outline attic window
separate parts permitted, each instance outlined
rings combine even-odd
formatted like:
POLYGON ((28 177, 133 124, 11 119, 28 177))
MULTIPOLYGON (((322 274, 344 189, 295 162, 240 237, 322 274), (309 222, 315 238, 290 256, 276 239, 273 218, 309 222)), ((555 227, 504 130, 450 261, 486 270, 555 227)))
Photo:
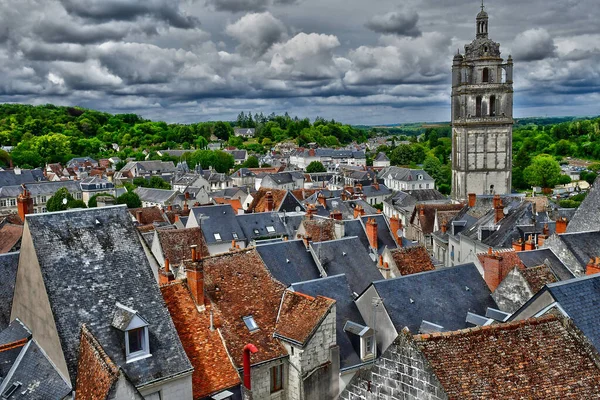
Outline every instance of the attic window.
POLYGON ((219 241, 223 240, 221 238, 221 235, 218 233, 214 233, 214 236, 215 240, 219 241))
POLYGON ((251 332, 257 331, 259 328, 252 315, 243 317, 243 320, 246 326, 249 330, 251 332))
POLYGON ((123 332, 125 336, 126 363, 128 363, 146 358, 151 356, 149 346, 148 322, 140 316, 138 312, 117 302, 116 305, 116 311, 113 318, 112 326, 123 332))
POLYGON ((275 231, 275 228, 272 226, 267 226, 266 228, 267 232, 272 233, 276 232, 275 231))

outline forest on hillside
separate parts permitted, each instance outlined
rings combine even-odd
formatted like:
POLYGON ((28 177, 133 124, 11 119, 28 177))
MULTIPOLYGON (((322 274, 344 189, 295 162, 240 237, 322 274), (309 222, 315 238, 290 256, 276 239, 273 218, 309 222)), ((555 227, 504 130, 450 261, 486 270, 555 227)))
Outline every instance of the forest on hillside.
MULTIPOLYGON (((25 168, 38 167, 50 162, 64 162, 76 156, 86 156, 98 158, 117 156, 123 159, 130 157, 141 159, 145 157, 142 150, 154 151, 162 149, 205 149, 213 135, 228 145, 264 154, 274 143, 292 139, 300 146, 313 142, 323 146, 340 146, 354 141, 363 142, 368 138, 365 131, 335 121, 316 118, 314 122, 285 115, 241 114, 236 121, 228 122, 224 121, 202 122, 191 124, 172 124, 146 120, 134 114, 112 114, 76 107, 65 107, 50 105, 36 106, 17 104, 0 104, 0 146, 14 146, 11 156, 14 164, 25 168), (256 128, 256 137, 247 142, 233 135, 233 128, 238 126, 256 128), (119 145, 119 151, 113 150, 113 144, 119 145)), ((1 164, 6 159, 5 155, 0 157, 1 164)))

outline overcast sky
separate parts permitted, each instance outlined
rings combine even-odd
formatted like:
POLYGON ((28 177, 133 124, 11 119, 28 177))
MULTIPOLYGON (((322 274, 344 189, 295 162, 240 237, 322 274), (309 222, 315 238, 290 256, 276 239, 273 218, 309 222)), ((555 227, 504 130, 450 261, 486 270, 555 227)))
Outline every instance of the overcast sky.
MULTIPOLYGON (((234 118, 240 111, 288 113, 302 117, 321 116, 355 124, 382 124, 417 121, 444 121, 450 119, 450 73, 453 54, 475 38, 475 16, 481 8, 478 0, 38 0, 0 0, 0 101, 42 104, 78 105, 115 113, 134 112, 151 119, 172 122, 192 122, 234 118)), ((500 43, 503 56, 513 55, 515 63, 515 116, 600 115, 600 7, 597 0, 487 0, 490 37, 500 43)))

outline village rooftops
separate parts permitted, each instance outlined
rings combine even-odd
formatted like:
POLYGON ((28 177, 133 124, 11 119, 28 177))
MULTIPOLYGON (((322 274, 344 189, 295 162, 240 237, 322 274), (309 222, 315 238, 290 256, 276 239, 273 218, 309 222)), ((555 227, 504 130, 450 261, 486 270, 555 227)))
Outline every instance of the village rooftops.
POLYGON ((317 266, 313 258, 302 240, 291 240, 257 246, 256 249, 272 276, 287 287, 296 282, 306 281, 320 278, 320 274, 317 266))
MULTIPOLYGON (((246 240, 244 233, 236 218, 236 214, 230 205, 213 205, 209 206, 195 207, 191 208, 190 218, 194 218, 197 226, 201 228, 203 234, 206 242, 209 245, 222 242, 230 242, 233 240, 246 240)), ((190 222, 188 219, 188 226, 190 226, 190 222)))
MULTIPOLYGON (((55 325, 68 371, 73 383, 76 379, 81 324, 85 323, 111 360, 123 370, 136 387, 189 373, 192 369, 179 340, 174 326, 158 287, 147 257, 125 206, 118 206, 27 215, 24 239, 25 246, 38 260, 29 264, 20 263, 15 290, 15 300, 19 292, 20 302, 13 301, 12 317, 28 316, 27 310, 40 306, 40 299, 23 295, 31 289, 27 276, 34 273, 40 274, 47 296, 48 312, 55 325), (147 322, 150 356, 129 363, 125 351, 125 336, 111 325, 118 302, 133 310, 147 322)), ((35 334, 39 321, 32 320, 32 324, 23 320, 35 334)))
POLYGON ((187 285, 182 281, 177 281, 160 288, 178 333, 184 349, 194 368, 192 376, 193 399, 201 399, 207 396, 225 389, 229 389, 240 384, 240 377, 230 361, 224 344, 218 331, 223 319, 218 309, 206 309, 200 312, 197 307, 187 285), (211 328, 211 311, 212 315, 213 325, 211 328))
POLYGON ((553 315, 541 318, 474 328, 458 331, 414 336, 415 345, 422 352, 448 398, 465 399, 497 398, 508 399, 538 398, 553 399, 569 399, 596 398, 600 396, 600 371, 595 355, 591 355, 567 321, 559 321, 553 315))

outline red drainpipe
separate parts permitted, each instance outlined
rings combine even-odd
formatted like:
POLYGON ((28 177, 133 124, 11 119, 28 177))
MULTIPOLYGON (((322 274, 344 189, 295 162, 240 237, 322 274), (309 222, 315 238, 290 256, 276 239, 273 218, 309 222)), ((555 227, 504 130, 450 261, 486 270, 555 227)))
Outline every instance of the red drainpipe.
POLYGON ((251 344, 247 344, 243 349, 243 359, 244 381, 244 386, 249 390, 251 390, 251 377, 250 366, 251 368, 250 359, 250 353, 256 353, 258 350, 255 345, 251 344))

